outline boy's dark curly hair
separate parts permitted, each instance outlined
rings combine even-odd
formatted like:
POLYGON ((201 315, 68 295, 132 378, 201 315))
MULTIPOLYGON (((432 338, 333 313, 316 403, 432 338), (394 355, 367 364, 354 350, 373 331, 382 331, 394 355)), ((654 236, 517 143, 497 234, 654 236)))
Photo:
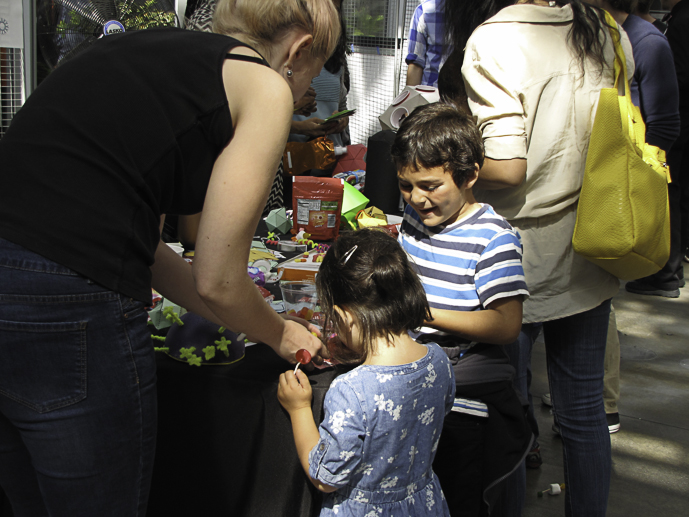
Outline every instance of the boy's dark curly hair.
POLYGON ((484 150, 482 137, 473 119, 452 104, 440 102, 418 107, 402 122, 391 149, 392 158, 398 171, 410 167, 417 171, 421 168, 429 169, 441 166, 447 172, 451 173, 457 187, 461 187, 477 166, 482 167, 484 160, 484 150))

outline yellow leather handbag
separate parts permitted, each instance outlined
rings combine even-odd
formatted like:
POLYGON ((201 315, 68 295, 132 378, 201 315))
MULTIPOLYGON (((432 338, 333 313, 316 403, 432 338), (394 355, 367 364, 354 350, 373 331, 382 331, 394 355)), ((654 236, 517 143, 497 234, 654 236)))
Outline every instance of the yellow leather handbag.
MULTIPOLYGON (((670 249, 670 226, 667 184, 670 179, 664 151, 645 142, 645 127, 639 108, 633 105, 626 79, 627 75, 625 56, 621 46, 619 31, 611 31, 615 49, 615 87, 602 89, 590 139, 583 183, 578 203, 577 217, 572 243, 576 252, 621 279, 630 280, 650 275, 661 269, 668 260, 670 249)), ((606 19, 611 26, 616 27, 614 19, 606 12, 606 19)))

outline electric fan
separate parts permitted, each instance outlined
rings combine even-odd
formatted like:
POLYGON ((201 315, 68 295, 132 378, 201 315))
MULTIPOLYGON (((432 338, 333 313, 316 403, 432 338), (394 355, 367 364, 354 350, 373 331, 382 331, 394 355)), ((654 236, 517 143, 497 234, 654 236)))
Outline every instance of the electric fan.
POLYGON ((173 0, 37 0, 37 36, 42 55, 48 65, 53 69, 65 60, 71 58, 84 50, 97 40, 108 35, 129 31, 168 26, 179 26, 173 0))

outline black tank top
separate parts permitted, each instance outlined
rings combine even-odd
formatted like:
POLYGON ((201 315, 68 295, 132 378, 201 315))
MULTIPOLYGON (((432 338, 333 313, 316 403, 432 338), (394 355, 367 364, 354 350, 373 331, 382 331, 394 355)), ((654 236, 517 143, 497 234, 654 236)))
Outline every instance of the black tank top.
MULTIPOLYGON (((57 68, 33 93, 14 118, 5 136, 0 141, 0 236, 74 270, 112 290, 140 300, 150 300, 151 267, 159 238, 160 214, 191 214, 201 211, 214 161, 233 136, 233 128, 221 74, 223 63, 232 48, 246 45, 227 36, 174 29, 152 29, 104 37, 78 56, 57 68)), ((242 56, 237 58, 269 65, 263 60, 242 56)))

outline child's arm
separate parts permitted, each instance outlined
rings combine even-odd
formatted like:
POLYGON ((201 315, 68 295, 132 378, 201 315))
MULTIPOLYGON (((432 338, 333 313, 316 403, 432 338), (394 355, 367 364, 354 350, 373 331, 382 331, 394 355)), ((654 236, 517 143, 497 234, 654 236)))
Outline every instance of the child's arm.
POLYGON ((280 375, 278 389, 278 399, 281 404, 290 415, 297 453, 304 471, 317 489, 325 493, 334 492, 337 488, 320 482, 309 475, 309 453, 318 443, 320 439, 318 429, 315 423, 311 407, 312 392, 308 377, 303 371, 297 370, 296 377, 291 369, 280 375))
POLYGON ((426 321, 424 325, 463 337, 472 341, 502 345, 506 345, 515 341, 519 335, 522 321, 522 311, 523 297, 519 295, 499 299, 491 303, 483 310, 469 312, 438 309, 431 308, 432 321, 426 321))

